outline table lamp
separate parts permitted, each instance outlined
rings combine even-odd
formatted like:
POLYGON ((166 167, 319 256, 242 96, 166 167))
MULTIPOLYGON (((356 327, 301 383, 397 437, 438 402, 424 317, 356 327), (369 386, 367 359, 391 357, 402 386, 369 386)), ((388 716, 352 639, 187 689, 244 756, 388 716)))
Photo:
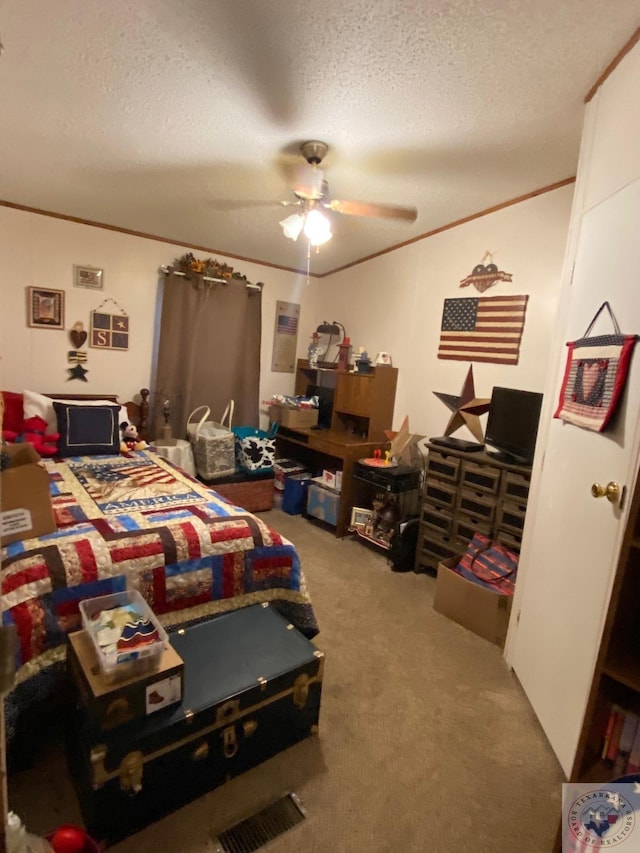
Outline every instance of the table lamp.
POLYGON ((351 351, 350 338, 346 336, 345 326, 335 320, 330 323, 323 321, 316 329, 317 333, 329 335, 329 344, 327 347, 327 352, 331 342, 331 338, 335 336, 342 335, 342 339, 338 345, 338 358, 337 371, 348 371, 351 351))
POLYGON ((162 410, 164 421, 162 429, 161 441, 156 443, 156 444, 160 443, 165 446, 176 446, 177 440, 171 436, 172 434, 170 422, 171 410, 171 401, 167 398, 163 404, 162 410))

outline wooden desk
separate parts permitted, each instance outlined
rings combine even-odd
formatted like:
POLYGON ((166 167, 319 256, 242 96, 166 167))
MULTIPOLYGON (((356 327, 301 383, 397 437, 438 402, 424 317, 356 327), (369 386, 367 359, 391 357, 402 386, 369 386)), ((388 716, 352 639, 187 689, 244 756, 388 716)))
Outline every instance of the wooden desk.
POLYGON ((277 455, 281 457, 293 458, 299 461, 315 473, 323 469, 341 469, 343 474, 337 518, 336 537, 342 537, 347 533, 351 518, 354 494, 352 471, 354 462, 372 456, 375 449, 388 449, 389 442, 373 442, 336 430, 314 430, 310 429, 294 430, 281 427, 276 438, 277 455))

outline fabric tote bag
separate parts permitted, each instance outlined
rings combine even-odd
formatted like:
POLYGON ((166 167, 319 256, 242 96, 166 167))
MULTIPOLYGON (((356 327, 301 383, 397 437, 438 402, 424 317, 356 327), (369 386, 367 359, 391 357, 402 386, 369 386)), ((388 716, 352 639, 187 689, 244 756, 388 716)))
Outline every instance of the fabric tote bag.
POLYGON ((194 409, 187 419, 187 435, 192 447, 196 469, 198 476, 206 480, 214 479, 235 474, 235 439, 231 428, 235 402, 231 400, 227 406, 220 421, 208 420, 210 413, 210 408, 206 406, 201 406, 194 409), (192 418, 200 412, 204 412, 197 422, 192 422, 192 418))
POLYGON ((558 405, 554 417, 583 428, 600 432, 605 430, 616 410, 626 383, 631 357, 637 336, 622 334, 608 302, 604 302, 599 308, 582 338, 567 343, 568 350, 567 359, 558 405), (609 313, 614 330, 611 334, 589 337, 598 317, 605 308, 609 313))
POLYGON ((518 564, 518 555, 498 543, 479 533, 475 533, 466 550, 455 568, 456 572, 467 579, 484 587, 506 595, 513 595, 518 564))
POLYGON ((253 427, 232 427, 235 438, 236 461, 239 468, 246 473, 251 474, 267 473, 272 470, 275 459, 276 447, 276 435, 279 424, 274 422, 267 431, 253 427))

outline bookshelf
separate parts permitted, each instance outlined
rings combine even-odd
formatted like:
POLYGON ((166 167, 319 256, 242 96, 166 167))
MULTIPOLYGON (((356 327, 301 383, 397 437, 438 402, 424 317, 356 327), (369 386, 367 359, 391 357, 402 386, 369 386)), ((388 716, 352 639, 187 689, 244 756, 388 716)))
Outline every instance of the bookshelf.
POLYGON ((613 584, 600 647, 575 758, 570 778, 574 781, 594 781, 603 782, 634 771, 634 764, 640 764, 640 476, 636 482, 619 560, 613 584), (635 718, 637 725, 631 751, 636 750, 635 761, 622 755, 628 748, 628 743, 619 744, 625 719, 631 727, 635 718), (623 717, 623 723, 611 731, 612 712, 617 707, 623 717), (605 747, 609 727, 609 740, 605 747))
MULTIPOLYGON (((590 691, 570 777, 571 781, 599 784, 626 775, 630 764, 639 760, 640 743, 634 738, 629 757, 625 760, 618 756, 621 728, 617 732, 618 741, 612 745, 613 730, 609 730, 609 740, 607 744, 607 732, 614 707, 619 707, 624 714, 636 715, 640 720, 640 475, 636 480, 630 509, 612 589, 590 691)), ((562 853, 562 822, 558 824, 553 852, 562 853)))

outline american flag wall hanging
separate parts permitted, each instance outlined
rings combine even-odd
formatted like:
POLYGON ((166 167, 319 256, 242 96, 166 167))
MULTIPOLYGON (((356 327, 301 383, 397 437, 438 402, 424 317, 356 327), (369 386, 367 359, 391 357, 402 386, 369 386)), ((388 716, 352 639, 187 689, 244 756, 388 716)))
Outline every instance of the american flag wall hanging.
POLYGON ((443 359, 514 365, 518 363, 520 344, 524 325, 528 295, 445 299, 441 325, 438 358, 443 359))
POLYGON ((271 370, 277 372, 294 372, 295 368, 300 310, 299 304, 277 300, 271 370))

